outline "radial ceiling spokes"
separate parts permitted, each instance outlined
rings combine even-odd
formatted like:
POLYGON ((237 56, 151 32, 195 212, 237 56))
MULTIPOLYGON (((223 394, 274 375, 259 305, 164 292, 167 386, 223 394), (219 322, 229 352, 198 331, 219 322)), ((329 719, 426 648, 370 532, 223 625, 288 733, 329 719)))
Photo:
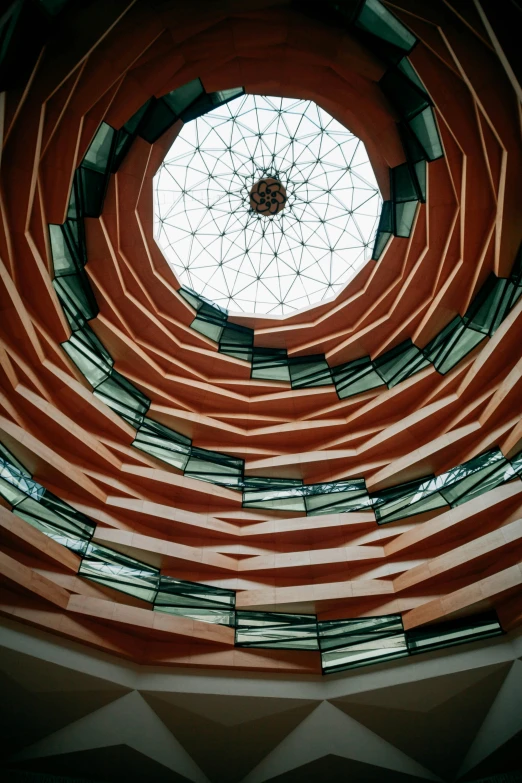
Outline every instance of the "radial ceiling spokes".
POLYGON ((156 238, 181 283, 228 309, 250 313, 284 315, 318 302, 337 293, 369 259, 382 203, 375 177, 363 143, 312 101, 245 95, 183 126, 155 179, 155 210, 156 238), (256 208, 252 207, 255 192, 256 208))

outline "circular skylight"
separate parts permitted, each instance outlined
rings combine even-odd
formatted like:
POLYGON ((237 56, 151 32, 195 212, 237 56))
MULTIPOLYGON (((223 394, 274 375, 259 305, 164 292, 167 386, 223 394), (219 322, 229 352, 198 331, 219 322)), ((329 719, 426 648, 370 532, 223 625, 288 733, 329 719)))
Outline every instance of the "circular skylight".
POLYGON ((382 203, 375 177, 363 143, 314 102, 246 94, 184 125, 155 177, 155 237, 180 283, 233 312, 284 315, 314 304, 337 293, 370 258, 382 203))

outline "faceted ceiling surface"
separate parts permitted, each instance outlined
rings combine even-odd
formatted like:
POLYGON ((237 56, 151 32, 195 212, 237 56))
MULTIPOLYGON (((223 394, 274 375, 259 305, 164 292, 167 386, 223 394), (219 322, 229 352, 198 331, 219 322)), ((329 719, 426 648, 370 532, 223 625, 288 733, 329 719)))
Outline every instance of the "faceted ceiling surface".
POLYGON ((365 11, 391 9, 418 40, 409 57, 432 101, 408 87, 437 123, 444 155, 427 163, 427 200, 416 203, 410 236, 390 236, 379 260, 369 262, 336 298, 284 320, 256 318, 254 348, 284 353, 284 362, 304 359, 321 378, 343 365, 369 367, 405 342, 420 352, 451 323, 465 327, 456 362, 444 373, 428 362, 415 374, 392 369, 387 382, 342 399, 333 383, 303 387, 253 374, 253 364, 233 355, 192 326, 197 311, 180 294, 153 233, 153 177, 183 126, 174 116, 170 130, 151 139, 137 133, 117 171, 98 145, 94 162, 89 151, 98 133, 125 138, 130 117, 149 101, 158 109, 164 96, 198 77, 207 95, 239 85, 249 94, 268 95, 276 87, 319 102, 365 141, 385 200, 390 204, 389 175, 407 164, 396 124, 402 104, 387 99, 382 85, 405 84, 385 57, 366 48, 353 25, 341 28, 302 14, 299 3, 268 2, 261 12, 255 0, 182 7, 178 2, 98 2, 70 5, 55 38, 0 104, 4 132, 1 164, 0 309, 2 313, 0 439, 48 494, 23 490, 22 510, 3 500, 0 509, 2 615, 130 660, 153 665, 316 675, 322 670, 319 650, 235 646, 234 629, 156 610, 149 596, 162 576, 235 592, 237 612, 317 615, 319 622, 401 615, 407 631, 494 605, 506 632, 521 624, 522 481, 502 483, 459 505, 437 505, 379 526, 373 510, 333 513, 310 519, 303 510, 247 507, 241 492, 216 479, 228 469, 238 482, 273 478, 315 485, 359 479, 373 496, 424 478, 437 488, 446 472, 497 447, 499 460, 510 459, 522 448, 520 351, 521 297, 494 331, 468 351, 465 313, 489 279, 501 294, 516 285, 508 279, 520 245, 520 114, 516 93, 475 10, 454 0, 389 5, 366 0, 365 11), (85 523, 85 540, 92 535, 91 562, 51 538, 65 517, 85 523), (79 223, 70 213, 71 181, 106 199, 79 223), (51 253, 50 224, 72 245, 85 228, 85 242, 67 256, 51 253), (84 308, 75 322, 66 320, 56 290, 73 294, 84 308), (129 557, 132 575, 151 583, 137 586, 111 564, 129 557), (73 345, 85 360, 82 372, 71 358, 73 345))
POLYGON ((25 783, 34 781, 49 783, 92 781, 119 783, 165 782, 224 783, 337 783, 345 780, 367 783, 477 782, 520 783, 520 742, 522 738, 522 717, 519 707, 522 694, 522 638, 500 639, 485 649, 461 648, 441 657, 355 673, 350 678, 320 682, 301 679, 287 682, 270 678, 212 677, 197 675, 185 679, 157 669, 135 667, 114 658, 95 661, 69 646, 7 628, 0 644, 0 682, 3 698, 0 769, 6 781, 25 783))
POLYGON ((184 125, 155 178, 155 236, 180 282, 220 305, 237 312, 284 315, 335 295, 370 258, 382 202, 377 183, 363 142, 312 101, 246 94, 184 125), (287 194, 284 208, 264 213, 251 208, 251 189, 264 181, 281 184, 287 194))

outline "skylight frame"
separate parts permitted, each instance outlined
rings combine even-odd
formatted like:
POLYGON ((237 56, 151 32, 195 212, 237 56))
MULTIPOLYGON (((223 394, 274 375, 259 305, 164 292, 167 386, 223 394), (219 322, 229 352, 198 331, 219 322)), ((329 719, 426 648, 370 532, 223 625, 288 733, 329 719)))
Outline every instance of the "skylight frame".
POLYGON ((383 201, 363 143, 313 101, 250 95, 244 95, 184 125, 154 179, 155 238, 181 284, 233 312, 285 316, 336 295, 370 259, 383 201), (252 187, 265 177, 274 177, 286 188, 288 200, 283 211, 268 217, 251 210, 249 197, 252 187))

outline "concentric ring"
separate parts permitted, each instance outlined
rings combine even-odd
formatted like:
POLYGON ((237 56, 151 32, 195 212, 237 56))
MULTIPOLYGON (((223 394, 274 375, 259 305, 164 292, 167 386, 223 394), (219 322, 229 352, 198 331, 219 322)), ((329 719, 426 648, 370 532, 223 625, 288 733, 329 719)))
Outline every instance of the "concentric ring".
MULTIPOLYGON (((321 671, 316 620, 347 635, 354 624, 393 629, 402 652, 423 636, 416 628, 452 618, 480 638, 499 627, 477 618, 488 601, 508 629, 519 624, 520 575, 518 546, 520 417, 519 373, 520 277, 514 264, 520 236, 517 207, 520 153, 512 89, 481 27, 450 8, 423 7, 418 17, 395 7, 400 20, 374 0, 354 19, 343 21, 305 16, 296 7, 247 9, 185 25, 176 7, 168 19, 140 2, 100 40, 85 42, 86 58, 51 67, 43 55, 29 84, 9 96, 2 171, 5 200, 3 251, 2 440, 10 454, 2 468, 11 500, 1 510, 10 542, 8 580, 23 579, 23 598, 8 587, 3 613, 127 657, 147 662, 316 673, 321 671), (241 84, 249 93, 299 95, 320 104, 365 140, 387 205, 379 226, 379 252, 336 297, 284 319, 228 317, 220 309, 180 295, 180 284, 153 240, 152 179, 173 141, 241 84), (344 364, 382 380, 342 399, 328 374, 344 364), (399 347, 410 340, 420 354, 430 345, 435 359, 414 372, 399 347), (365 483, 374 511, 334 504, 363 498, 365 483), (230 627, 208 628, 212 615, 243 628, 237 638, 230 627), (261 621, 273 649, 267 651, 254 630, 261 621), (279 56, 266 58, 266 47, 276 47, 279 56), (250 497, 236 491, 242 480, 250 497)), ((242 203, 247 206, 254 180, 242 183, 242 203)), ((286 188, 282 170, 259 169, 254 176, 278 175, 286 188)))

